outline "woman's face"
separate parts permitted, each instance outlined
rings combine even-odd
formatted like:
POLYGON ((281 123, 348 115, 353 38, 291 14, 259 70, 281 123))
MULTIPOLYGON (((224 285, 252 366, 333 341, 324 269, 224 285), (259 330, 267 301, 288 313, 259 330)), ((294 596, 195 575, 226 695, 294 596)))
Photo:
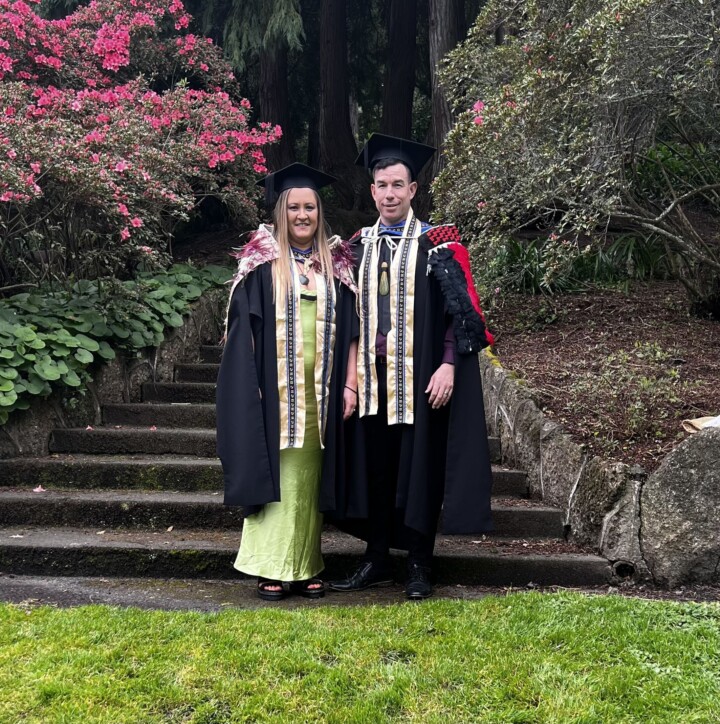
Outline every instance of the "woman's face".
POLYGON ((318 227, 319 212, 315 194, 311 188, 292 188, 289 193, 287 201, 287 218, 290 241, 293 246, 300 248, 307 248, 311 246, 318 227))

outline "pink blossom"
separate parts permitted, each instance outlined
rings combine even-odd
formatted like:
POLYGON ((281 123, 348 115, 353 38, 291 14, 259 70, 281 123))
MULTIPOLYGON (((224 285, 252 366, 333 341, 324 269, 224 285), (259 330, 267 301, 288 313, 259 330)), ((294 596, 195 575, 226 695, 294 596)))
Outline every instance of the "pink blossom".
POLYGON ((106 23, 102 25, 97 34, 95 43, 93 47, 93 52, 101 58, 103 69, 116 71, 121 67, 129 64, 130 33, 127 27, 106 23))
POLYGON ((128 228, 124 227, 120 232, 121 241, 122 240, 126 240, 131 237, 130 236, 130 232, 128 228))
POLYGON ((130 223, 133 227, 138 228, 142 226, 143 226, 143 222, 141 218, 137 217, 135 217, 131 219, 130 223))
POLYGON ((8 73, 12 72, 13 65, 16 61, 11 58, 3 53, 0 53, 0 78, 3 78, 4 73, 8 73))
POLYGON ((481 101, 477 101, 473 106, 473 110, 477 113, 479 113, 483 111, 485 107, 485 103, 481 101))
POLYGON ((127 207, 124 203, 119 203, 118 206, 118 211, 121 215, 125 216, 129 216, 129 211, 127 207))
POLYGON ((30 166, 34 173, 39 174, 41 171, 41 164, 37 162, 32 162, 31 161, 30 166))
POLYGON ((121 160, 115 165, 114 170, 119 173, 121 173, 125 171, 129 168, 128 164, 123 160, 121 160))

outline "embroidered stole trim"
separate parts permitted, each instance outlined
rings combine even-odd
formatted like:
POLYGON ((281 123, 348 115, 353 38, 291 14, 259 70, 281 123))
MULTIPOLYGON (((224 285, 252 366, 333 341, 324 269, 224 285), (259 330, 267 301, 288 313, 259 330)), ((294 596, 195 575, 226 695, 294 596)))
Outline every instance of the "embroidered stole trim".
POLYGON ((332 277, 325 275, 321 276, 317 271, 315 275, 317 297, 316 312, 316 341, 315 378, 314 383, 318 417, 318 424, 321 448, 325 448, 323 443, 326 428, 329 405, 330 385, 330 379, 333 367, 336 336, 336 292, 332 277))
MULTIPOLYGON (((391 265, 390 311, 391 328, 387 336, 387 352, 388 424, 414 424, 414 376, 413 371, 415 278, 418 248, 417 240, 422 232, 422 227, 411 210, 401 237, 388 237, 397 244, 391 265)), ((358 388, 360 416, 377 414, 378 403, 375 343, 378 329, 378 268, 380 244, 379 221, 374 227, 363 229, 364 252, 360 270, 359 288, 360 322, 361 326, 358 354, 358 388)))
POLYGON ((329 396, 329 386, 334 356, 336 300, 332 277, 315 272, 317 301, 315 326, 316 334, 316 354, 314 362, 315 375, 313 381, 306 381, 303 360, 303 338, 300 305, 301 287, 297 265, 293 263, 291 267, 291 285, 284 308, 276 310, 276 346, 280 411, 280 449, 300 448, 304 445, 306 408, 305 398, 306 384, 313 384, 317 405, 320 442, 322 448, 327 419, 329 396))

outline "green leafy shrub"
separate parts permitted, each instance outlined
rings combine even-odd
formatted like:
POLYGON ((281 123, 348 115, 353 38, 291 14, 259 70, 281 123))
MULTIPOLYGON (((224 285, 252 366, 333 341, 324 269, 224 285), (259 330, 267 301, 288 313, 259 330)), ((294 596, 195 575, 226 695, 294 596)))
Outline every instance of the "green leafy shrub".
POLYGON ((180 327, 191 303, 196 300, 208 289, 224 285, 232 275, 232 269, 210 266, 200 269, 185 265, 175 265, 164 273, 141 272, 134 281, 121 282, 113 279, 79 281, 67 290, 42 289, 0 300, 0 424, 4 424, 12 411, 27 409, 33 397, 46 396, 58 387, 81 388, 90 378, 90 366, 97 362, 114 359, 117 352, 132 356, 145 348, 158 346, 163 340, 168 329, 180 327))
POLYGON ((602 244, 586 244, 581 250, 573 241, 561 240, 554 235, 547 239, 520 240, 509 238, 499 249, 482 276, 494 284, 498 290, 513 291, 531 294, 550 294, 577 291, 592 285, 628 285, 631 280, 645 280, 667 277, 668 269, 666 255, 662 247, 643 238, 631 235, 622 235, 610 243, 602 244))
POLYGON ((720 47, 716 41, 717 25, 714 3, 678 3, 673 0, 489 0, 464 44, 448 55, 441 76, 459 120, 446 143, 447 165, 433 186, 437 216, 455 220, 470 241, 476 271, 487 274, 500 268, 492 262, 511 239, 546 238, 552 233, 569 242, 567 251, 579 255, 589 243, 605 249, 615 235, 628 234, 656 247, 701 309, 720 318, 720 246, 716 229, 720 211, 720 86, 717 82, 720 47))

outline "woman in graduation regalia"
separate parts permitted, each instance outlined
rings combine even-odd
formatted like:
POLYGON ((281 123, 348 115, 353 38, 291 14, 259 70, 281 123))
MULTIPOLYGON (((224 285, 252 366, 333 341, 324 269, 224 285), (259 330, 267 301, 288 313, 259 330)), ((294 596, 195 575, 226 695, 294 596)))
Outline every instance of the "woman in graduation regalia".
POLYGON ((261 225, 238 254, 238 270, 232 285, 226 325, 226 343, 218 379, 217 398, 218 453, 223 466, 226 505, 242 505, 246 516, 235 569, 258 578, 258 595, 265 600, 279 600, 288 593, 283 581, 302 595, 315 598, 324 595, 324 584, 317 576, 323 570, 320 535, 324 512, 333 512, 342 494, 343 481, 336 476, 335 451, 343 432, 342 420, 352 415, 357 403, 356 361, 357 327, 351 254, 345 242, 327 234, 318 190, 335 179, 297 162, 263 180, 267 196, 277 195, 273 225, 261 225))

